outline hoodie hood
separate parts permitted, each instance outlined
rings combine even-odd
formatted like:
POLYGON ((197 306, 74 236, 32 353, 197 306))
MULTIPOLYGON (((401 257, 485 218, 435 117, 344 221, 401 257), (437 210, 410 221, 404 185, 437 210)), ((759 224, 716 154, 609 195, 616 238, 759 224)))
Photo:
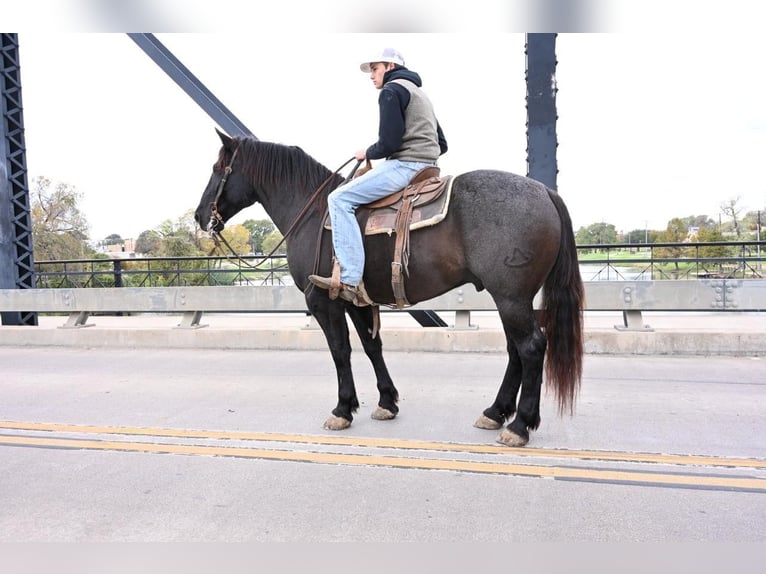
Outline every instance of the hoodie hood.
POLYGON ((420 77, 417 73, 410 70, 405 67, 397 67, 396 69, 390 70, 384 75, 383 80, 384 84, 396 79, 402 79, 410 81, 418 87, 422 87, 422 81, 420 77))

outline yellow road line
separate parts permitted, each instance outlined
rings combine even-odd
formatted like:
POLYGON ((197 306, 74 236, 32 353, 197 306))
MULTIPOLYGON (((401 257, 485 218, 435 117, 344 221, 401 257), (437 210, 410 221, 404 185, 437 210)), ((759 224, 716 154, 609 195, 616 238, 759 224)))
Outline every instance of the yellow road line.
POLYGON ((219 456, 298 462, 402 468, 428 470, 441 470, 510 475, 518 475, 547 478, 630 483, 711 488, 743 489, 766 492, 766 479, 743 477, 731 477, 633 472, 609 470, 501 463, 412 458, 358 454, 283 451, 252 448, 108 441, 12 436, 0 437, 0 444, 65 448, 110 451, 219 456))
POLYGON ((116 434, 120 435, 257 441, 380 448, 507 455, 529 457, 543 457, 640 463, 649 463, 697 466, 741 467, 766 469, 766 460, 751 458, 740 458, 694 455, 682 455, 604 451, 526 448, 511 448, 504 446, 410 440, 365 438, 359 437, 225 431, 216 431, 138 427, 95 426, 83 425, 4 421, 0 421, 0 429, 97 434, 116 434))

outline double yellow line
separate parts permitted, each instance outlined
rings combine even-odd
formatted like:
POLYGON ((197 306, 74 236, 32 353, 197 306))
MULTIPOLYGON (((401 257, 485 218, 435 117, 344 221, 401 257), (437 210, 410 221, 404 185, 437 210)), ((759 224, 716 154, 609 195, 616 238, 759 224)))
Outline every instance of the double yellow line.
MULTIPOLYGON (((766 479, 750 477, 713 475, 689 472, 685 473, 651 472, 568 467, 564 466, 442 459, 407 456, 297 451, 249 447, 173 444, 136 441, 97 440, 35 436, 1 435, 0 445, 29 446, 131 452, 219 456, 285 461, 483 473, 588 481, 766 492, 766 479)), ((612 461, 630 463, 654 463, 698 467, 720 467, 766 469, 766 461, 760 459, 599 451, 524 448, 520 449, 489 445, 316 435, 305 435, 133 427, 118 427, 0 421, 0 430, 69 433, 92 435, 115 435, 169 438, 272 442, 293 444, 394 449, 398 451, 429 451, 471 454, 491 454, 519 457, 612 461)))

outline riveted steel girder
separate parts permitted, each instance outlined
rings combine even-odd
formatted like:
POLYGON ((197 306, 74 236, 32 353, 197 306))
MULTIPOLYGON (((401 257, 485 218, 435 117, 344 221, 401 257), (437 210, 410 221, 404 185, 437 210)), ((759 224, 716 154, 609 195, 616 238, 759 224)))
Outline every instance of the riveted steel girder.
MULTIPOLYGON (((0 288, 33 288, 35 284, 32 225, 27 177, 19 55, 18 34, 2 33, 0 37, 0 110, 2 117, 0 128, 0 288)), ((3 312, 2 325, 37 325, 37 314, 31 312, 3 312)))

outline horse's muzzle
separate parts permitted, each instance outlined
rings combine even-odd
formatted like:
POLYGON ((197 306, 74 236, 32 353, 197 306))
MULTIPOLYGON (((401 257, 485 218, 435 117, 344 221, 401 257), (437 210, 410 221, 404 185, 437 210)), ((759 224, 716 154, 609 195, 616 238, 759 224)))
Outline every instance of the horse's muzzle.
POLYGON ((211 216, 207 226, 207 231, 210 233, 223 231, 225 226, 223 222, 215 217, 216 216, 211 216))

